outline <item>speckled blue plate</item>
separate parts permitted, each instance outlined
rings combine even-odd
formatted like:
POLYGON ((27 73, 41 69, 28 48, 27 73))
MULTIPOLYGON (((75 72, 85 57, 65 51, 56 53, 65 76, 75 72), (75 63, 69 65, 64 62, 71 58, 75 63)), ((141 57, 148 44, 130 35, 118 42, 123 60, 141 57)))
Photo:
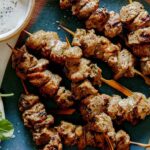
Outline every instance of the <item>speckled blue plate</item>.
MULTIPOLYGON (((32 140, 32 137, 29 131, 24 126, 20 114, 18 110, 18 101, 19 97, 23 90, 20 80, 17 77, 14 71, 11 66, 11 61, 7 67, 5 75, 2 86, 2 91, 6 93, 11 92, 15 93, 14 97, 8 99, 4 99, 4 103, 6 116, 14 125, 15 129, 14 138, 7 141, 1 143, 1 150, 32 150, 36 149, 36 147, 32 140)), ((48 0, 46 4, 39 15, 36 22, 35 22, 28 31, 33 32, 42 29, 52 31, 57 31, 62 39, 62 41, 67 34, 71 41, 71 36, 66 33, 58 28, 56 21, 60 21, 64 23, 74 31, 77 27, 82 27, 83 25, 81 22, 77 21, 76 17, 72 17, 70 11, 64 11, 60 10, 59 5, 59 0, 48 0)), ((145 143, 148 143, 150 136, 150 119, 148 116, 144 121, 140 122, 137 126, 133 126, 129 124, 124 124, 121 128, 125 129, 129 133, 133 142, 134 141, 145 143)), ((148 87, 140 77, 136 77, 131 79, 120 79, 119 82, 130 89, 134 91, 138 91, 143 93, 150 97, 150 87, 148 87)), ((102 0, 100 5, 106 7, 110 10, 120 11, 121 6, 126 4, 129 2, 126 0, 102 0)), ((67 117, 59 116, 56 119, 56 123, 63 119, 68 121, 72 121, 73 123, 80 124, 81 120, 80 115, 76 113, 76 114, 67 117)), ((102 67, 104 76, 108 78, 112 78, 112 72, 108 69, 107 65, 101 62, 97 62, 100 67, 102 67)), ((120 94, 118 92, 104 84, 100 89, 100 92, 112 95, 113 94, 120 94)), ((43 100, 44 103, 48 110, 56 106, 49 100, 43 100)), ((131 146, 131 150, 142 150, 144 149, 139 147, 131 146)), ((150 7, 147 3, 142 1, 146 8, 150 13, 150 7)), ((36 93, 36 91, 29 86, 28 87, 30 92, 36 93)), ((69 86, 70 82, 65 82, 66 86, 70 87, 69 86)), ((66 149, 77 149, 75 148, 65 148, 66 149)), ((25 40, 20 41, 23 43, 25 40)), ((92 147, 87 149, 93 149, 92 147)), ((57 72, 57 67, 56 70, 57 72)))

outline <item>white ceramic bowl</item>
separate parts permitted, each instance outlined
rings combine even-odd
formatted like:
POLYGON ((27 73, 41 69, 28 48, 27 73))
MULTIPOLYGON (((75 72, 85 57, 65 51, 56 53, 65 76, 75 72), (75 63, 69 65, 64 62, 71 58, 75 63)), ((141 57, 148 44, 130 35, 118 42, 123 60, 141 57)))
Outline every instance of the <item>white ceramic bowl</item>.
MULTIPOLYGON (((6 40, 10 39, 11 38, 17 34, 18 34, 23 30, 21 29, 25 28, 29 21, 31 17, 32 12, 35 4, 35 0, 12 0, 13 3, 18 2, 18 6, 13 8, 12 12, 8 10, 11 10, 5 7, 9 7, 7 6, 2 6, 2 2, 3 3, 5 2, 7 5, 7 0, 6 2, 2 0, 0 0, 1 5, 0 8, 2 11, 4 15, 5 13, 5 16, 10 16, 6 19, 10 19, 8 20, 7 21, 8 26, 10 24, 14 21, 15 24, 13 28, 7 32, 5 32, 2 34, 0 34, 0 42, 6 40), (20 7, 21 7, 20 10, 15 9, 20 7), (12 16, 13 14, 14 16, 14 17, 12 16), (9 12, 11 13, 8 13, 9 12)), ((1 20, 4 18, 0 18, 1 20)))
MULTIPOLYGON (((25 5, 23 6, 24 10, 23 11, 21 10, 23 15, 19 15, 21 16, 16 20, 16 26, 7 32, 2 34, 0 34, 0 87, 3 79, 3 78, 7 65, 9 59, 11 54, 11 51, 6 44, 7 43, 8 43, 13 47, 14 47, 22 30, 26 27, 30 20, 33 9, 35 4, 35 0, 14 0, 21 2, 22 5, 25 5)), ((5 117, 3 103, 1 97, 0 98, 0 111, 2 112, 3 116, 4 117, 5 117)), ((2 9, 1 5, 3 2, 3 0, 0 0, 0 8, 2 9)), ((9 25, 9 20, 8 23, 9 25)))

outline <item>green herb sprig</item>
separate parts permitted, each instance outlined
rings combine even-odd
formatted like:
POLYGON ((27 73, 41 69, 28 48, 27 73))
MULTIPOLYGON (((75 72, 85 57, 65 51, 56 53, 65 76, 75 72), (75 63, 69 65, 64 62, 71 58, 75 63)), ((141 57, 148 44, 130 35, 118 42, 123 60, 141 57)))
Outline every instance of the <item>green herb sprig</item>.
POLYGON ((12 137, 12 136, 14 132, 14 128, 11 122, 6 119, 2 118, 2 114, 0 111, 0 139, 1 141, 6 140, 12 137))
POLYGON ((4 94, 0 93, 0 97, 9 97, 14 96, 14 93, 4 94))

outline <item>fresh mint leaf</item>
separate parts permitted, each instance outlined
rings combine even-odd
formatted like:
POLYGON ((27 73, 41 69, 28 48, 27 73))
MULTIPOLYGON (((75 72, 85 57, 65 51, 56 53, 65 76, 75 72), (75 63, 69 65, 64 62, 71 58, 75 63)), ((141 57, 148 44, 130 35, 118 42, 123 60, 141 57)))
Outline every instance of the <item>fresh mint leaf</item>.
POLYGON ((5 119, 1 119, 0 122, 0 140, 6 140, 12 137, 14 131, 14 127, 13 127, 12 123, 5 119))

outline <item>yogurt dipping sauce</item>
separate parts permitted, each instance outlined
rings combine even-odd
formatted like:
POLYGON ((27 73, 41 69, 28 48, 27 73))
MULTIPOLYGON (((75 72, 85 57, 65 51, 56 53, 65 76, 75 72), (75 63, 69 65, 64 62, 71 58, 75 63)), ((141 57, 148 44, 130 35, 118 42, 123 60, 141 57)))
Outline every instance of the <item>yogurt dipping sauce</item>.
POLYGON ((18 27, 23 23, 24 19, 26 16, 28 9, 28 5, 29 1, 27 0, 0 0, 0 35, 6 34, 11 31, 16 29, 18 27))

